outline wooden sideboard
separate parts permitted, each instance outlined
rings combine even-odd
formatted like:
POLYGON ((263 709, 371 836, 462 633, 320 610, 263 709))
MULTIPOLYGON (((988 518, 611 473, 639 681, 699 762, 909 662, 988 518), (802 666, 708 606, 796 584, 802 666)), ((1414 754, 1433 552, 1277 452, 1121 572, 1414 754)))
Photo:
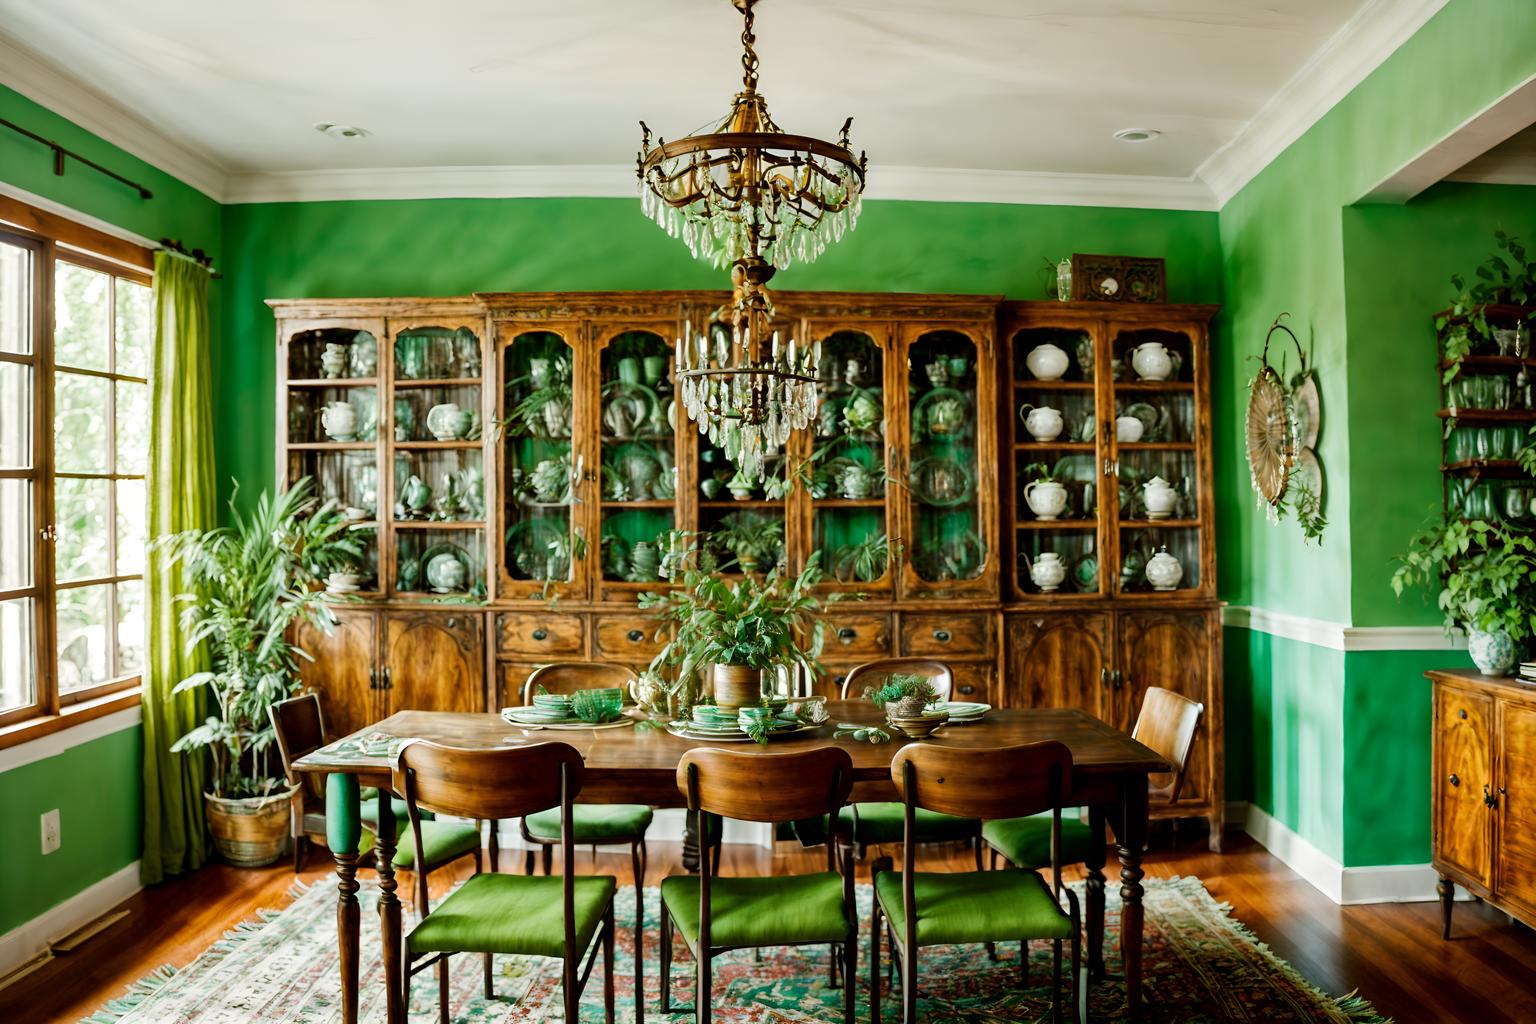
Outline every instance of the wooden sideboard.
POLYGON ((821 691, 836 696, 848 668, 877 657, 939 656, 953 665, 959 695, 1004 706, 1076 706, 1128 731, 1148 685, 1166 686, 1207 705, 1180 804, 1153 815, 1209 818, 1213 848, 1219 848, 1223 807, 1219 605, 1215 597, 1207 306, 1002 301, 998 296, 775 292, 777 319, 798 339, 823 343, 823 404, 831 417, 796 435, 773 470, 784 486, 730 493, 730 468, 684 417, 672 378, 672 352, 685 327, 708 330, 727 292, 481 293, 464 297, 269 301, 277 317, 277 462, 281 484, 312 475, 325 495, 354 510, 367 550, 363 585, 333 636, 306 634, 304 680, 322 692, 333 731, 348 731, 398 710, 482 710, 514 703, 529 672, 552 661, 592 659, 644 667, 661 647, 654 622, 635 605, 638 594, 665 586, 648 559, 674 530, 706 539, 746 519, 779 537, 776 560, 796 570, 818 551, 849 599, 830 607, 821 691), (1024 490, 1043 467, 1064 481, 1068 505, 1055 520, 1035 515, 1024 490), (1020 408, 1050 404, 1064 415, 1062 434, 1040 441, 1024 430, 1020 408), (1158 549, 1175 555, 1185 574, 1174 590, 1153 591, 1143 567, 1158 549), (1131 366, 1138 345, 1159 343, 1173 360, 1167 380, 1144 380, 1131 366), (1048 343, 1067 353, 1070 368, 1059 380, 1036 379, 1029 357, 1048 343), (1160 475, 1178 492, 1174 511, 1149 516, 1141 487, 1160 475), (1050 591, 1035 584, 1030 569, 1043 552, 1058 554, 1068 578, 1050 591), (434 587, 426 566, 450 551, 467 569, 451 587, 434 587), (463 432, 427 424, 433 409, 451 402, 463 411, 463 432), (841 413, 861 399, 878 410, 878 422, 862 426, 841 413), (859 464, 874 480, 862 492, 839 482, 848 464, 859 464), (555 396, 549 417, 525 415, 531 394, 555 396), (1117 419, 1140 419, 1141 436, 1123 440, 1117 419), (860 562, 856 555, 883 536, 884 555, 860 562), (533 489, 540 471, 555 491, 533 489))
POLYGON ((1528 925, 1536 928, 1536 687, 1510 678, 1487 677, 1474 670, 1431 670, 1433 710, 1432 865, 1441 877, 1437 888, 1442 902, 1443 937, 1449 938, 1455 883, 1528 925))

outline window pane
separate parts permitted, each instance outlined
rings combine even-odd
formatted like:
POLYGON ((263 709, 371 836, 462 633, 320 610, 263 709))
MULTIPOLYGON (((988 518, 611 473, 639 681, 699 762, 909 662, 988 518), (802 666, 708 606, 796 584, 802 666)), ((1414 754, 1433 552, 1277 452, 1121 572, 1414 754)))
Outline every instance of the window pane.
POLYGON ((33 407, 33 372, 30 366, 8 362, 0 364, 0 468, 30 468, 32 459, 31 446, 33 407))
POLYGON ((102 370, 109 370, 111 314, 109 303, 111 276, 106 274, 57 260, 55 287, 55 361, 57 365, 102 370))
POLYGON ((36 536, 32 528, 32 482, 27 480, 5 479, 0 481, 0 590, 18 589, 32 585, 32 559, 36 536))
POLYGON ((31 705, 35 700, 36 671, 34 653, 34 619, 32 598, 0 602, 0 711, 31 705))
POLYGON ((123 474, 144 474, 147 469, 149 430, 149 385, 127 382, 117 382, 116 430, 117 456, 116 472, 123 474))
POLYGON ((117 559, 117 575, 128 575, 141 574, 145 571, 145 552, 147 513, 145 483, 141 480, 117 481, 117 506, 116 510, 118 538, 117 559))
POLYGON ((63 372, 56 374, 55 393, 55 469, 61 472, 104 473, 108 471, 108 417, 111 380, 63 372))
POLYGON ((33 255, 30 250, 10 244, 0 243, 0 351, 19 353, 30 353, 32 349, 33 279, 33 255))
POLYGON ((109 660, 110 624, 108 618, 108 597, 110 584, 61 590, 57 593, 56 618, 59 692, 66 693, 109 680, 109 660))
POLYGON ((58 534, 55 544, 56 578, 61 581, 101 577, 109 575, 108 552, 108 489, 110 481, 98 479, 82 479, 62 478, 55 481, 55 520, 58 534))
POLYGON ((142 671, 144 656, 144 583, 140 580, 117 584, 117 665, 114 675, 120 676, 142 671))
POLYGON ((147 378, 149 372, 149 357, 152 332, 152 292, 150 287, 119 278, 116 284, 116 373, 147 378))

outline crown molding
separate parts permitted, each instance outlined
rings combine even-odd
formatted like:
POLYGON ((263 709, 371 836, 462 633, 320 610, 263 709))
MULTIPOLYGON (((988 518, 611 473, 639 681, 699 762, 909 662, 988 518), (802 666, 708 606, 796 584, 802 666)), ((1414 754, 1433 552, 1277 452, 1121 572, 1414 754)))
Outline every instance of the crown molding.
MULTIPOLYGON (((229 176, 224 202, 239 203, 466 198, 635 197, 637 185, 633 165, 568 165, 564 166, 461 166, 300 171, 236 174, 229 176)), ((1143 208, 1204 211, 1217 210, 1214 197, 1205 183, 1189 178, 904 167, 877 167, 865 195, 866 199, 1143 208)))
POLYGON ((1419 30, 1449 0, 1371 0, 1330 37, 1232 139, 1200 165, 1195 176, 1209 185, 1220 207, 1224 205, 1419 30))
POLYGON ((1244 628, 1289 640, 1343 652, 1372 652, 1414 650, 1433 651, 1465 650, 1465 638, 1459 631, 1448 636, 1441 627, 1411 627, 1401 626, 1359 627, 1250 606, 1228 606, 1223 609, 1223 626, 1244 628))

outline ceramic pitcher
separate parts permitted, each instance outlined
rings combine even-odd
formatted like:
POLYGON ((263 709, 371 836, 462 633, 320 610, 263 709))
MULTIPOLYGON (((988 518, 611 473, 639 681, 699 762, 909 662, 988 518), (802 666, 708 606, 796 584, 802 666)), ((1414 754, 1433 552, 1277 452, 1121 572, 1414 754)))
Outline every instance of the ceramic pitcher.
POLYGON ((1146 342, 1134 348, 1131 360, 1132 367, 1141 379, 1152 381, 1166 380, 1173 369, 1173 361, 1165 346, 1157 342, 1146 342))
POLYGON ((356 440, 356 435, 358 416, 355 408, 348 402, 336 401, 325 406, 321 417, 322 425, 330 438, 339 442, 351 442, 356 440))
POLYGON ((1065 488, 1059 481, 1038 479, 1025 485, 1024 494, 1026 502, 1039 520, 1046 521, 1057 519, 1065 509, 1067 501, 1067 493, 1065 488))
POLYGON ((1052 441, 1059 436, 1064 428, 1064 420, 1060 411, 1050 407, 1039 407, 1025 405, 1020 408, 1019 414, 1028 432, 1035 441, 1040 442, 1052 441))

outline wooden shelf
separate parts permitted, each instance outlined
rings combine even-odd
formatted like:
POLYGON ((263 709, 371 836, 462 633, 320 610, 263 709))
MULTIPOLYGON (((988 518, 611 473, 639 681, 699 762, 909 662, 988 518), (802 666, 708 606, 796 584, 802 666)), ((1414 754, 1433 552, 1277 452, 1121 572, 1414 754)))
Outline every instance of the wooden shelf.
POLYGON ((1178 392, 1192 392, 1196 386, 1193 381, 1172 380, 1168 381, 1138 381, 1118 381, 1112 383, 1112 389, 1117 392, 1137 393, 1178 392))
POLYGON ((484 383, 481 377, 468 378, 461 378, 403 379, 395 379, 394 384, 395 390, 437 387, 479 387, 484 383))
POLYGON ((1139 529, 1172 528, 1180 529, 1199 528, 1204 524, 1198 519, 1169 519, 1157 520, 1144 519, 1138 520, 1124 519, 1120 520, 1118 525, 1123 529, 1139 529))
POLYGON ((1016 441, 1013 446, 1015 451, 1025 452, 1036 451, 1053 451, 1092 452, 1096 451, 1096 443, 1091 441, 1085 442, 1061 441, 1054 440, 1045 442, 1031 441, 1016 441))
POLYGON ((378 443, 374 441, 365 441, 363 442, 311 442, 289 443, 285 447, 292 451, 372 451, 376 449, 378 443))
POLYGON ((476 450, 482 448, 484 444, 484 440, 457 440, 449 441, 431 440, 429 441, 402 441, 394 442, 394 448, 398 451, 409 451, 418 450, 422 451, 443 450, 476 450))
POLYGON ((394 520, 393 525, 396 529, 417 530, 479 530, 484 528, 485 524, 484 520, 468 521, 408 520, 394 520))
POLYGON ((601 434, 600 439, 604 445, 619 445, 635 443, 676 445, 676 434, 639 434, 624 438, 608 434, 601 434))
POLYGON ((330 378, 308 379, 292 379, 285 381, 287 387, 294 388, 339 388, 362 387, 377 387, 378 381, 376 377, 368 378, 330 378))
MULTIPOLYGON (((1461 374, 1474 373, 1478 374, 1497 373, 1517 373, 1522 369, 1536 369, 1536 358, 1522 358, 1511 356, 1473 355, 1464 358, 1460 364, 1461 374)), ((1451 364, 1449 360, 1442 360, 1439 366, 1442 371, 1449 368, 1451 364)))
POLYGON ((698 502, 699 509, 717 509, 750 508, 756 509, 771 508, 783 510, 785 506, 785 499, 774 500, 762 499, 736 500, 711 500, 705 499, 698 502))
POLYGON ((883 507, 886 503, 885 498, 875 498, 855 499, 839 497, 831 498, 812 499, 814 509, 857 508, 876 508, 883 507))
POLYGON ((1469 459, 1442 464, 1441 472, 1464 473, 1468 475, 1515 479, 1525 478, 1527 474, 1515 459, 1469 459))
POLYGON ((675 499, 647 499, 645 500, 619 501, 604 500, 600 503, 603 510, 649 509, 675 509, 675 499))
POLYGON ((1454 410, 1446 409, 1439 409, 1436 414, 1439 419, 1456 419, 1460 421, 1476 423, 1482 422, 1491 423, 1529 423, 1536 422, 1536 410, 1458 408, 1454 410))
POLYGON ((1121 452, 1129 452, 1146 451, 1150 452, 1163 451, 1171 451, 1192 452, 1198 450, 1195 442, 1117 442, 1117 449, 1121 452))
POLYGON ((1019 520, 1015 522, 1015 528, 1031 530, 1097 530, 1097 519, 1058 519, 1056 520, 1019 520))
POLYGON ((1094 381, 1046 380, 1027 380, 1021 381, 1015 380, 1014 385, 1015 390, 1047 390, 1092 392, 1096 386, 1094 381))

